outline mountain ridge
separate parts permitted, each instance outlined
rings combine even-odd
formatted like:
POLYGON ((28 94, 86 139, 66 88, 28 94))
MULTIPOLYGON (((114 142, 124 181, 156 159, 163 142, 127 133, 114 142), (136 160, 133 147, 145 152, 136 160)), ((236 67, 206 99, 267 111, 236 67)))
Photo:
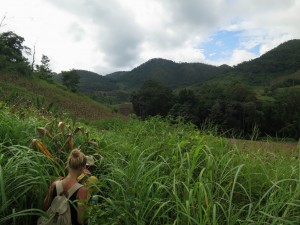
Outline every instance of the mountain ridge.
MULTIPOLYGON (((259 57, 248 61, 243 62, 237 65, 232 67, 225 64, 218 66, 211 65, 203 63, 177 63, 171 60, 159 58, 154 58, 147 61, 129 71, 119 71, 96 78, 98 79, 90 78, 92 80, 84 79, 84 71, 80 69, 81 77, 80 90, 88 95, 93 89, 97 94, 105 92, 109 95, 114 95, 114 91, 122 91, 123 94, 127 92, 127 97, 122 99, 130 100, 130 93, 135 90, 141 87, 146 80, 155 80, 174 90, 182 88, 186 88, 197 84, 200 85, 210 80, 235 79, 241 80, 250 85, 269 85, 273 79, 292 73, 300 69, 300 39, 294 39, 285 42, 272 49, 259 57)), ((90 76, 98 76, 96 73, 88 72, 90 76)))

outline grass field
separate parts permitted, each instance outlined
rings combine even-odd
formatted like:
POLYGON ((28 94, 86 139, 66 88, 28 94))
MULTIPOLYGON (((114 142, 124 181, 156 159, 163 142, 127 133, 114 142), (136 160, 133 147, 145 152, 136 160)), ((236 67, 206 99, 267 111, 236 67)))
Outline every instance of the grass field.
POLYGON ((166 121, 157 117, 144 121, 133 119, 125 121, 119 119, 101 120, 94 122, 92 126, 73 122, 68 118, 57 118, 41 116, 33 110, 20 117, 2 104, 0 116, 0 223, 4 225, 13 224, 35 224, 36 217, 42 214, 42 202, 49 183, 57 177, 64 175, 64 162, 69 152, 65 134, 69 132, 73 133, 74 147, 79 147, 86 154, 97 153, 96 160, 97 169, 95 174, 100 179, 96 186, 100 200, 98 204, 87 208, 89 224, 158 224, 263 224, 300 224, 300 186, 299 182, 300 176, 299 160, 295 157, 300 151, 296 143, 280 143, 247 141, 218 137, 208 130, 200 130, 191 125, 184 124, 179 121, 166 121), (53 155, 57 162, 48 159, 39 149, 32 149, 31 140, 35 138, 39 138, 53 155), (42 127, 51 133, 51 139, 45 133, 41 136, 37 128, 42 127), (61 121, 66 125, 64 130, 57 126, 61 121))

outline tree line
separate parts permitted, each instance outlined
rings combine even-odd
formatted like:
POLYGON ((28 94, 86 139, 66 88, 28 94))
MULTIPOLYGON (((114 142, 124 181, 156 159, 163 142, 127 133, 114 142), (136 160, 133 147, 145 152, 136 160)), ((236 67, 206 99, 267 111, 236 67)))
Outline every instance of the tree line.
POLYGON ((132 93, 131 100, 135 114, 144 119, 150 116, 154 116, 158 115, 184 118, 187 122, 191 122, 200 127, 205 123, 215 124, 220 132, 234 134, 243 137, 251 137, 254 130, 258 131, 260 136, 264 136, 268 135, 273 137, 290 138, 298 139, 300 135, 300 92, 296 89, 291 88, 282 90, 281 88, 271 93, 268 100, 261 100, 257 98, 255 92, 245 84, 237 80, 212 82, 204 84, 196 91, 189 89, 183 89, 176 93, 169 88, 156 81, 149 80, 145 82, 140 89, 132 93))
MULTIPOLYGON (((39 65, 34 65, 35 61, 35 46, 33 53, 30 48, 24 45, 24 38, 11 31, 9 31, 0 33, 0 72, 10 73, 15 74, 26 76, 35 76, 45 80, 49 82, 53 82, 54 78, 57 74, 53 72, 50 68, 50 60, 48 56, 42 55, 41 61, 39 65), (24 55, 33 56, 32 62, 31 64, 24 55)), ((62 83, 69 89, 73 92, 78 91, 79 79, 80 78, 75 69, 72 69, 68 71, 61 71, 62 83)))

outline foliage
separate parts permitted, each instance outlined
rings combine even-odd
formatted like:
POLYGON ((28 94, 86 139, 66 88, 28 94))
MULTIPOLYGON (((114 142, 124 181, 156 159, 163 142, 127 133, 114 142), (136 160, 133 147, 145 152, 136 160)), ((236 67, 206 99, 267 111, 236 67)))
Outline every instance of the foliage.
POLYGON ((27 60, 23 55, 23 51, 30 53, 30 49, 27 47, 23 45, 24 39, 24 38, 18 35, 11 31, 9 31, 7 32, 0 33, 0 71, 16 72, 20 74, 27 75, 31 74, 30 73, 30 68, 29 64, 27 60))
POLYGON ((0 96, 0 100, 1 100, 12 106, 13 105, 14 110, 18 111, 21 113, 29 109, 31 106, 38 109, 41 114, 53 114, 59 116, 66 113, 73 116, 71 117, 75 120, 94 120, 108 118, 124 118, 120 114, 114 113, 110 109, 99 103, 85 96, 68 91, 64 86, 56 82, 50 83, 42 79, 40 79, 34 76, 33 77, 21 76, 12 74, 0 73, 0 84, 2 92, 0 96))
POLYGON ((78 88, 79 82, 80 77, 76 71, 77 70, 72 70, 68 71, 62 71, 61 73, 62 77, 62 81, 63 85, 64 85, 73 92, 76 92, 78 88))
POLYGON ((277 47, 271 50, 260 57, 256 59, 252 60, 248 62, 244 62, 235 67, 235 70, 239 72, 243 76, 247 78, 253 82, 257 81, 270 80, 270 77, 275 77, 284 74, 291 73, 297 71, 300 67, 300 40, 291 40, 281 44, 277 47))
POLYGON ((102 76, 98 74, 88 71, 80 70, 76 70, 76 71, 80 77, 80 79, 79 90, 85 93, 93 94, 99 90, 103 91, 101 92, 111 91, 117 89, 117 87, 114 81, 109 78, 105 76, 102 76))
POLYGON ((275 101, 273 105, 273 114, 271 118, 276 122, 277 131, 280 136, 300 138, 300 113, 299 115, 300 109, 300 91, 293 89, 284 89, 276 92, 275 96, 275 101))
POLYGON ((273 86, 272 92, 265 92, 268 98, 264 99, 262 94, 258 100, 258 96, 254 89, 239 80, 232 79, 227 81, 220 80, 207 82, 196 89, 182 89, 172 98, 164 98, 158 95, 159 91, 154 88, 143 87, 137 92, 133 92, 132 101, 135 113, 142 118, 155 115, 170 115, 174 117, 183 117, 187 122, 191 122, 200 127, 208 121, 216 125, 220 133, 226 132, 229 136, 233 134, 245 138, 250 138, 254 129, 258 130, 258 137, 262 137, 267 135, 276 136, 283 138, 293 138, 297 141, 300 133, 299 120, 299 98, 300 90, 295 87, 295 79, 287 79, 277 84, 277 87, 273 86), (168 104, 172 104, 165 113, 161 113, 163 106, 168 104), (291 88, 282 89, 280 84, 292 84, 291 88), (150 109, 157 109, 151 111, 152 113, 147 112, 150 109))
POLYGON ((50 68, 50 60, 46 55, 42 55, 41 64, 42 65, 36 65, 36 71, 38 75, 41 79, 44 79, 48 81, 52 81, 53 77, 53 74, 50 68))
POLYGON ((177 117, 182 117, 187 121, 189 121, 195 124, 199 124, 200 121, 198 115, 197 116, 198 110, 198 99, 195 94, 191 89, 182 89, 178 94, 177 99, 175 99, 175 103, 172 107, 169 112, 170 115, 177 117))
POLYGON ((155 81, 150 80, 145 82, 143 86, 136 92, 135 91, 132 95, 132 102, 135 113, 142 118, 145 118, 149 116, 159 115, 166 116, 168 113, 171 107, 173 96, 172 90, 166 87, 155 81))
POLYGON ((130 89, 136 89, 142 86, 145 81, 150 80, 155 80, 173 89, 174 88, 185 87, 197 83, 203 82, 212 78, 217 77, 229 69, 222 67, 218 67, 200 63, 176 63, 172 61, 163 59, 151 59, 138 67, 129 72, 117 79, 118 84, 126 87, 130 89))
MULTIPOLYGON (((96 205, 88 206, 89 224, 227 224, 274 224, 278 223, 291 224, 296 224, 300 222, 299 206, 299 163, 289 156, 279 152, 273 153, 255 151, 239 150, 236 145, 229 144, 225 139, 213 136, 209 131, 199 130, 193 126, 176 121, 166 121, 156 116, 143 122, 136 120, 130 120, 126 122, 121 120, 113 120, 96 124, 102 132, 85 126, 85 130, 89 130, 100 148, 82 148, 86 154, 97 153, 103 155, 96 160, 97 169, 94 174, 100 178, 97 186, 100 202, 96 205)), ((37 217, 41 212, 42 203, 49 184, 55 177, 64 175, 63 163, 65 156, 56 155, 59 164, 55 163, 40 152, 21 145, 4 146, 0 144, 0 200, 1 204, 0 213, 0 224, 34 224, 37 217)), ((18 125, 24 132, 22 137, 20 132, 15 140, 30 139, 37 137, 37 133, 28 130, 46 123, 45 119, 25 115, 22 120, 17 120, 14 114, 3 108, 2 112, 4 116, 0 117, 0 124, 11 124, 13 131, 18 125)), ((62 124, 71 131, 78 126, 68 120, 64 121, 57 126, 56 122, 52 123, 53 118, 49 117, 48 125, 44 125, 44 131, 48 131, 59 140, 62 134, 62 124)), ((47 145, 50 151, 55 154, 55 147, 50 147, 54 140, 45 135, 43 140, 47 145)), ((73 136, 75 143, 82 143, 85 137, 79 134, 73 136)), ((11 136, 9 132, 5 140, 10 140, 11 136)), ((0 127, 0 133, 8 132, 0 127)))

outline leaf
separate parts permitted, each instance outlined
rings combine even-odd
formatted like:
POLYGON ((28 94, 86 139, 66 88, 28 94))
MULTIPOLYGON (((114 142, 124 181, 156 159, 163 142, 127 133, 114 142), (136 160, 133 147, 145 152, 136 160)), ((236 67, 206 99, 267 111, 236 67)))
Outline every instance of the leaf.
POLYGON ((45 136, 45 135, 50 138, 53 139, 53 138, 49 131, 44 127, 38 127, 37 130, 41 136, 45 136))
POLYGON ((38 148, 38 149, 42 151, 47 157, 53 159, 53 156, 52 155, 47 149, 41 142, 41 141, 37 139, 33 139, 32 141, 32 145, 35 150, 37 146, 38 148))

